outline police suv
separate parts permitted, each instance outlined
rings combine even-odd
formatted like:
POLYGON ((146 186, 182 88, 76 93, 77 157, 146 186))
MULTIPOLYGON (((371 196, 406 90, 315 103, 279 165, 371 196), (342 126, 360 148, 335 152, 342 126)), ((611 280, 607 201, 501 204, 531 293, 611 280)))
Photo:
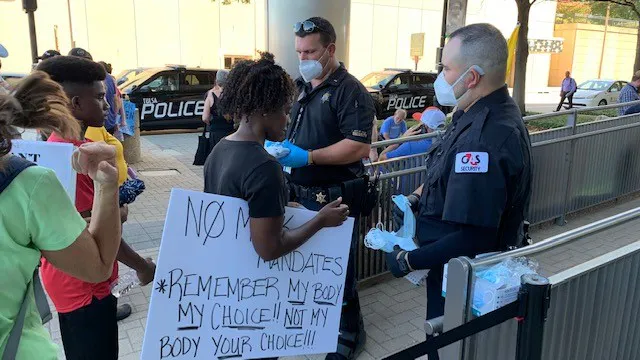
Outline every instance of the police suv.
POLYGON ((376 115, 378 119, 384 119, 389 116, 392 116, 397 109, 406 109, 409 119, 414 112, 421 112, 427 107, 433 105, 433 99, 435 95, 434 84, 438 74, 434 72, 417 72, 407 69, 394 69, 388 68, 383 71, 377 72, 373 72, 364 77, 361 81, 373 97, 376 108, 376 115))
POLYGON ((201 118, 204 108, 205 93, 213 87, 217 70, 213 69, 189 68, 182 65, 168 65, 163 68, 153 68, 145 70, 119 86, 124 98, 135 104, 139 112, 141 130, 152 130, 186 128, 196 128, 204 126, 201 118))

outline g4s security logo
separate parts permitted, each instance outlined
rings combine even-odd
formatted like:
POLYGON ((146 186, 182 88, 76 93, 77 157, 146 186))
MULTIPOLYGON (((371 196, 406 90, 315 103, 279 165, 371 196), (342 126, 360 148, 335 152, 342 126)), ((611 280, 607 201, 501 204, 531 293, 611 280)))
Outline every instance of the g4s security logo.
POLYGON ((456 154, 455 169, 455 173, 487 173, 488 171, 489 158, 488 153, 484 152, 462 152, 456 154))

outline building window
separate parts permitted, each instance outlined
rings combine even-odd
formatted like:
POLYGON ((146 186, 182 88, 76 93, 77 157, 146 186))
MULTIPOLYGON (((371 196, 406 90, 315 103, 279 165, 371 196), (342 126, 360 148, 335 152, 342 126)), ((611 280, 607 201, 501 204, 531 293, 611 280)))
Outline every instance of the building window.
POLYGON ((252 58, 251 56, 245 55, 225 55, 224 58, 224 68, 227 69, 231 69, 236 62, 243 60, 251 60, 252 58))

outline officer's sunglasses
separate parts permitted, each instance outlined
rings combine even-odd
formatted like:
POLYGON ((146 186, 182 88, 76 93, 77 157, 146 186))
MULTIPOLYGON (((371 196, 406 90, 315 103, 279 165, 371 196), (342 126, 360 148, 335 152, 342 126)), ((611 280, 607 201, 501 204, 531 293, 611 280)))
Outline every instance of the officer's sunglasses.
POLYGON ((302 22, 298 22, 294 24, 294 32, 297 33, 311 33, 322 30, 321 28, 311 21, 307 20, 302 22))

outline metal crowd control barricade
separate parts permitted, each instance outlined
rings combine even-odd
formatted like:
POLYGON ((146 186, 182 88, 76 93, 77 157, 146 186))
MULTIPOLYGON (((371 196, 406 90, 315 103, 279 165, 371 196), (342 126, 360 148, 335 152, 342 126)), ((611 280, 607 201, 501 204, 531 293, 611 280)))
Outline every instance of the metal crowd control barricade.
MULTIPOLYGON (((640 354, 640 248, 639 241, 549 277, 551 285, 551 300, 547 321, 538 329, 532 328, 528 336, 541 336, 544 331, 540 359, 548 360, 565 359, 637 359, 640 354)), ((636 208, 547 239, 530 246, 476 260, 463 257, 453 259, 449 262, 444 316, 427 321, 426 327, 427 333, 441 330, 445 332, 474 320, 471 308, 476 269, 495 264, 510 257, 530 256, 597 232, 640 217, 640 208, 636 208)), ((519 359, 518 333, 516 329, 517 321, 511 320, 448 346, 439 351, 442 360, 506 360, 519 359)))

